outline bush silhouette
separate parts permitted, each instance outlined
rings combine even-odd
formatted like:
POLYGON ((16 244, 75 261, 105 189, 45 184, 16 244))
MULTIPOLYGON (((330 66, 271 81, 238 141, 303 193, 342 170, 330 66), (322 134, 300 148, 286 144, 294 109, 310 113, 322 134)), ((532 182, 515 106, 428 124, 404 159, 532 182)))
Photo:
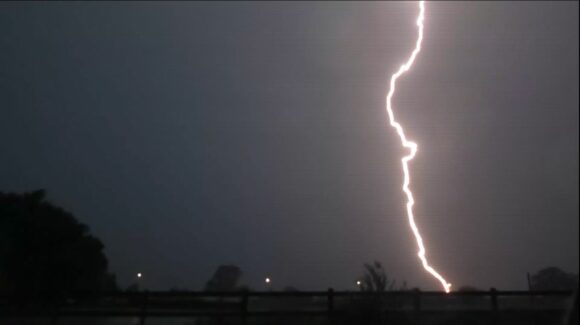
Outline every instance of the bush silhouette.
POLYGON ((88 227, 76 220, 72 214, 52 204, 45 199, 46 193, 43 189, 21 194, 0 192, 0 293, 7 295, 16 295, 25 296, 29 299, 50 299, 63 298, 74 292, 94 293, 103 290, 110 290, 116 287, 114 277, 107 273, 107 260, 103 252, 103 245, 100 240, 90 235, 88 227))

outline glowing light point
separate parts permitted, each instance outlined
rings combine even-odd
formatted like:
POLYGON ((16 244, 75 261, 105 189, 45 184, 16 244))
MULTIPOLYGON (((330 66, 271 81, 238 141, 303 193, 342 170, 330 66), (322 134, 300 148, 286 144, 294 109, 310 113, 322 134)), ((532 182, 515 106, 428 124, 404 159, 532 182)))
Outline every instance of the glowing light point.
POLYGON ((142 273, 137 273, 137 278, 141 278, 142 277, 142 273))
POLYGON ((422 237, 416 224, 413 212, 414 198, 409 186, 410 184, 410 178, 408 162, 414 158, 418 149, 418 145, 414 142, 407 140, 402 126, 395 119, 392 107, 392 98, 394 94, 396 81, 401 75, 409 70, 413 64, 418 54, 421 50, 421 46, 423 38, 423 31, 424 27, 423 23, 425 10, 425 2, 420 0, 419 5, 420 11, 416 23, 418 27, 418 37, 415 47, 406 63, 400 66, 399 70, 391 76, 390 83, 390 87, 386 99, 386 108, 389 118, 390 126, 395 128, 401 140, 402 146, 410 150, 409 154, 401 159, 404 176, 404 180, 402 190, 406 194, 407 200, 406 208, 408 220, 419 249, 418 256, 422 263, 423 268, 440 282, 445 292, 450 293, 451 284, 432 267, 429 264, 426 257, 426 251, 422 237))
POLYGON ((271 283, 271 279, 270 278, 266 278, 265 281, 266 284, 270 284, 271 283))

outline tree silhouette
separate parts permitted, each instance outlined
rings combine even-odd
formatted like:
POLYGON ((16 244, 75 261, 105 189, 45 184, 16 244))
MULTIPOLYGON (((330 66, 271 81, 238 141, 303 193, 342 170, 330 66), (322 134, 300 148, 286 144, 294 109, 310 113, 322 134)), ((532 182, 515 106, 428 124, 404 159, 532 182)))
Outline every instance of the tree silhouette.
POLYGON ((107 260, 103 252, 103 245, 101 241, 89 234, 89 228, 76 220, 72 214, 46 201, 44 189, 21 194, 0 192, 0 293, 9 295, 24 294, 30 299, 54 299, 58 297, 64 297, 72 292, 97 292, 101 290, 110 290, 116 288, 114 276, 107 273, 107 260))
POLYGON ((383 292, 388 290, 390 291, 394 289, 395 284, 395 280, 390 280, 380 262, 374 260, 374 264, 364 263, 365 272, 363 276, 361 286, 361 290, 367 292, 383 292))
POLYGON ((531 290, 578 290, 578 275, 576 274, 568 273, 556 267, 548 267, 543 269, 532 275, 531 280, 531 290))
POLYGON ((206 284, 205 291, 231 291, 238 290, 238 282, 242 275, 241 269, 234 265, 220 265, 217 269, 210 280, 206 284))

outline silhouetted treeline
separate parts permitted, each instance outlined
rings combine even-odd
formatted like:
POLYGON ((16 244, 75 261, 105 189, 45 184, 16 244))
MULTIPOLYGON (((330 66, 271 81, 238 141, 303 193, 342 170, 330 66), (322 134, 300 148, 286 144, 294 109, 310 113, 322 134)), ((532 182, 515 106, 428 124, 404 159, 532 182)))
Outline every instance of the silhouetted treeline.
POLYGON ((71 213, 47 201, 44 189, 20 194, 0 192, 0 294, 4 296, 18 296, 26 299, 55 301, 66 297, 74 292, 94 293, 105 290, 110 291, 116 289, 115 277, 107 272, 108 262, 103 252, 104 246, 100 240, 91 235, 87 226, 77 221, 71 213))
POLYGON ((539 291, 546 290, 578 290, 579 280, 578 274, 570 273, 564 271, 556 267, 549 267, 542 269, 530 277, 530 289, 539 291))
POLYGON ((205 290, 208 291, 234 291, 241 290, 244 288, 239 286, 239 282, 242 276, 242 271, 238 266, 232 265, 220 265, 217 269, 210 280, 206 283, 205 290))

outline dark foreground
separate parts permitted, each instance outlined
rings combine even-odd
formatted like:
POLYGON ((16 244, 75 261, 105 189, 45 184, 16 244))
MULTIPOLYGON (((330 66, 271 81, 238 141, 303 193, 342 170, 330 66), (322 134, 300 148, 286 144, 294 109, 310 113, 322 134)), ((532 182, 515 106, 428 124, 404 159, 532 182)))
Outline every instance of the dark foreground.
POLYGON ((79 324, 110 325, 139 324, 200 325, 270 325, 301 324, 310 325, 391 324, 460 325, 481 324, 500 325, 507 324, 552 325, 573 324, 568 319, 574 301, 572 292, 545 292, 497 291, 493 290, 483 292, 457 292, 453 293, 410 291, 375 293, 325 291, 321 292, 226 292, 220 293, 198 292, 152 292, 107 294, 99 297, 79 295, 60 304, 31 302, 27 297, 3 297, 0 306, 0 325, 60 325, 79 324))

